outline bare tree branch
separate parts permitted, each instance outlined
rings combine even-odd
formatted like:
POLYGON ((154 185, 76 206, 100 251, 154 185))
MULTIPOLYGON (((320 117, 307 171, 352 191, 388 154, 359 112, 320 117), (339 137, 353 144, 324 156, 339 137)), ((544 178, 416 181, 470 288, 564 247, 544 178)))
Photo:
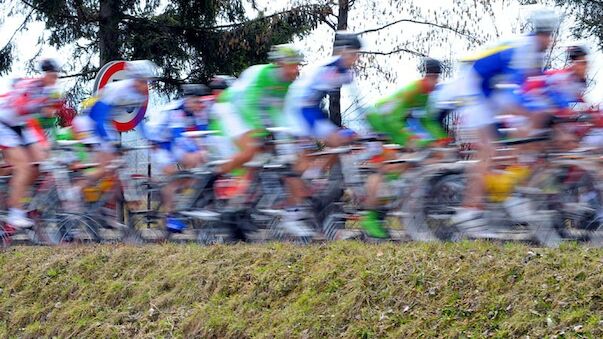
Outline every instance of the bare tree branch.
POLYGON ((31 3, 25 0, 21 0, 22 4, 23 3, 34 10, 39 10, 39 8, 35 6, 31 3))
POLYGON ((83 76, 98 72, 98 69, 91 69, 78 73, 61 76, 59 77, 62 79, 72 78, 77 77, 83 76))
POLYGON ((402 52, 411 54, 417 56, 423 57, 427 57, 427 55, 421 52, 416 51, 414 50, 410 50, 406 48, 398 48, 396 49, 388 52, 372 51, 363 51, 359 52, 360 54, 375 55, 383 55, 385 56, 394 54, 402 52))
POLYGON ((19 32, 25 28, 25 26, 33 14, 35 10, 36 9, 32 9, 26 17, 21 24, 13 33, 5 45, 2 49, 2 50, 11 44, 11 43, 14 38, 19 32))
POLYGON ((326 20, 325 18, 324 23, 328 25, 331 29, 336 30, 336 24, 327 19, 326 20))
POLYGON ((550 44, 548 52, 545 61, 545 68, 550 68, 552 64, 552 54, 560 39, 559 32, 559 25, 554 35, 554 38, 551 44, 550 44))
POLYGON ((379 31, 399 23, 405 22, 418 24, 431 26, 436 27, 442 29, 451 31, 459 35, 469 38, 472 42, 477 43, 483 43, 483 41, 477 37, 468 33, 454 28, 446 25, 437 24, 437 23, 419 20, 409 19, 400 19, 387 24, 377 28, 369 29, 359 32, 359 34, 364 34, 379 31))

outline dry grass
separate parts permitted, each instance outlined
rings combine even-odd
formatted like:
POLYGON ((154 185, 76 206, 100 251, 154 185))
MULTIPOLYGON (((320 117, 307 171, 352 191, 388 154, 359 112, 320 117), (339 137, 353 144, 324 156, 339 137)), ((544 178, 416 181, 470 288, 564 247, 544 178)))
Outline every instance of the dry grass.
POLYGON ((77 248, 14 248, 0 254, 0 337, 133 337, 313 337, 459 337, 574 336, 603 337, 603 251, 568 245, 558 250, 534 249, 518 244, 501 245, 488 243, 375 245, 343 242, 307 247, 280 244, 201 247, 193 245, 169 245, 136 247, 103 245, 77 248))

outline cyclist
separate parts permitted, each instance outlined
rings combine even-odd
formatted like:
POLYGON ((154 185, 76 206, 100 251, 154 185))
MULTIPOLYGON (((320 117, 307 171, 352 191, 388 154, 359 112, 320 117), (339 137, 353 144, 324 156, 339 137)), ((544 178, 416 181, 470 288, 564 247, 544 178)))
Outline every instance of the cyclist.
POLYGON ((531 111, 530 117, 531 122, 530 126, 537 129, 544 128, 550 120, 551 116, 551 108, 556 116, 572 114, 572 105, 584 101, 583 98, 586 87, 587 53, 586 49, 580 46, 570 46, 567 51, 567 58, 570 65, 564 69, 547 71, 541 76, 533 77, 527 80, 522 87, 519 98, 521 104, 531 111))
MULTIPOLYGON (((204 131, 208 129, 209 119, 202 98, 210 93, 209 87, 199 84, 188 84, 181 86, 183 98, 173 101, 164 108, 155 123, 148 124, 145 128, 147 137, 155 146, 152 155, 155 163, 163 174, 172 175, 178 171, 178 165, 188 169, 199 166, 206 158, 205 151, 199 147, 196 140, 183 136, 184 131, 204 131)), ((181 220, 171 215, 173 208, 174 195, 181 185, 175 181, 163 188, 162 194, 164 205, 168 213, 166 224, 168 231, 178 232, 183 230, 185 225, 181 220)))
POLYGON ((487 227, 482 216, 482 198, 484 191, 483 179, 488 171, 494 150, 492 142, 495 138, 494 117, 501 113, 529 116, 513 96, 514 91, 523 84, 527 77, 541 74, 544 66, 544 55, 550 44, 553 33, 557 30, 558 16, 553 10, 542 9, 533 12, 530 19, 533 32, 515 41, 500 43, 495 47, 467 60, 461 75, 461 83, 459 87, 459 95, 465 104, 460 110, 465 128, 475 136, 474 144, 477 148, 477 163, 468 169, 469 178, 465 192, 463 204, 452 219, 452 223, 465 230, 470 236, 472 232, 480 232, 487 227), (500 83, 510 85, 511 91, 500 89, 500 83))
MULTIPOLYGON (((346 32, 336 32, 334 43, 334 56, 310 69, 295 81, 287 94, 285 105, 286 121, 294 136, 304 139, 314 139, 322 141, 328 146, 339 146, 348 143, 352 140, 353 134, 348 130, 342 130, 330 121, 327 114, 323 110, 321 103, 328 93, 338 90, 344 85, 352 82, 354 78, 353 67, 357 61, 362 44, 357 34, 346 32)), ((287 232, 301 236, 310 236, 313 232, 305 225, 304 220, 308 218, 308 214, 304 206, 309 198, 309 193, 300 177, 296 175, 291 175, 285 179, 290 191, 290 206, 281 225, 287 232)), ((302 153, 294 167, 296 173, 303 173, 308 167, 308 162, 302 153)), ((309 147, 314 143, 310 140, 309 147)))
POLYGON ((74 129, 83 142, 93 146, 102 165, 113 159, 116 151, 116 145, 119 141, 119 134, 115 129, 112 122, 115 116, 128 111, 144 103, 148 98, 148 81, 155 77, 156 66, 148 60, 128 62, 125 68, 129 78, 108 84, 98 92, 95 96, 86 102, 83 114, 75 118, 73 122, 74 129))
POLYGON ((348 133, 339 133, 339 129, 328 117, 321 106, 322 101, 329 93, 340 89, 343 85, 352 83, 354 76, 353 67, 357 62, 362 44, 357 34, 346 32, 336 32, 334 46, 334 56, 319 64, 309 70, 293 83, 286 98, 285 111, 287 115, 287 120, 294 134, 300 137, 310 137, 323 140, 330 146, 337 146, 347 143, 350 139, 348 133))
POLYGON ((88 173, 85 178, 75 185, 69 193, 70 200, 78 202, 82 188, 86 186, 95 183, 108 173, 108 164, 117 157, 117 146, 119 142, 119 135, 113 124, 114 117, 124 112, 128 112, 143 104, 148 98, 148 81, 155 77, 157 66, 149 60, 127 62, 125 70, 128 75, 127 79, 109 83, 94 96, 83 103, 83 112, 73 120, 73 129, 78 139, 94 152, 95 159, 100 164, 97 169, 88 173))
POLYGON ((220 168, 219 174, 224 174, 239 168, 254 157, 259 151, 262 144, 260 138, 267 136, 265 128, 283 126, 278 122, 282 119, 283 101, 291 83, 299 75, 299 65, 303 59, 303 55, 296 49, 289 45, 277 45, 272 48, 269 57, 272 62, 268 64, 252 66, 243 72, 238 80, 230 87, 220 94, 214 107, 214 113, 219 120, 220 129, 234 142, 236 148, 230 160, 220 168))
MULTIPOLYGON (((409 146, 416 140, 418 146, 425 146, 438 140, 445 140, 447 135, 441 126, 438 116, 432 116, 431 111, 427 109, 429 96, 434 91, 442 70, 441 64, 438 60, 427 58, 423 63, 424 77, 409 84, 393 94, 378 101, 371 112, 367 114, 367 120, 375 132, 386 135, 395 143, 401 146, 409 146)), ((366 210, 361 220, 361 224, 368 236, 375 238, 388 238, 389 234, 382 224, 383 214, 378 210, 379 204, 378 193, 383 180, 383 174, 379 173, 369 176, 367 183, 367 195, 364 202, 366 210)), ((381 170, 392 175, 392 168, 385 166, 381 170)))
POLYGON ((36 144, 38 140, 35 135, 26 125, 29 119, 42 115, 51 116, 57 103, 57 92, 55 87, 60 69, 58 63, 52 59, 44 59, 40 61, 39 66, 43 74, 40 78, 21 80, 15 83, 12 90, 0 99, 0 144, 3 148, 4 157, 7 163, 13 167, 13 173, 9 186, 9 210, 7 222, 17 228, 24 228, 32 226, 32 222, 26 216, 23 206, 23 200, 29 187, 34 181, 37 171, 31 163, 43 160, 44 154, 36 144))

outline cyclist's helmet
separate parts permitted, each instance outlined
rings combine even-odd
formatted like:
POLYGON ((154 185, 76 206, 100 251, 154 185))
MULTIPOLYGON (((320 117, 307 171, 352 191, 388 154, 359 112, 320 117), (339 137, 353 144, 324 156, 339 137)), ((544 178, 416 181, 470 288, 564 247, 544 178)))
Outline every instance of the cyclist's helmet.
POLYGON ((269 57, 270 61, 275 62, 280 62, 284 63, 297 64, 302 62, 304 58, 303 54, 298 50, 292 46, 287 44, 278 45, 272 46, 271 50, 269 53, 269 57))
POLYGON ((574 61, 580 58, 584 58, 588 55, 588 51, 585 47, 576 45, 577 46, 572 46, 568 47, 567 52, 567 57, 569 61, 574 61))
POLYGON ((426 75, 433 74, 438 74, 438 75, 442 73, 442 65, 440 61, 432 58, 425 58, 423 62, 423 68, 424 72, 426 75))
POLYGON ((343 31, 339 31, 335 33, 334 47, 337 48, 347 49, 360 50, 362 47, 362 43, 358 35, 358 34, 350 32, 343 31))
POLYGON ((206 86, 202 84, 185 84, 181 86, 182 93, 184 97, 197 96, 205 96, 210 94, 211 93, 210 89, 206 86))
POLYGON ((50 58, 46 58, 39 61, 39 69, 43 72, 60 72, 61 68, 56 60, 50 58))
POLYGON ((540 8, 532 12, 530 16, 530 22, 532 26, 532 31, 537 34, 542 33, 546 33, 550 34, 555 32, 558 28, 559 24, 559 16, 555 10, 547 8, 540 8))
POLYGON ((125 68, 130 78, 137 79, 146 79, 146 80, 155 78, 157 75, 157 70, 158 68, 156 64, 151 61, 147 60, 139 60, 137 61, 131 61, 127 63, 125 68))
POLYGON ((235 78, 231 76, 219 75, 217 76, 216 76, 211 80, 209 84, 209 88, 213 90, 224 90, 228 88, 233 82, 235 78))

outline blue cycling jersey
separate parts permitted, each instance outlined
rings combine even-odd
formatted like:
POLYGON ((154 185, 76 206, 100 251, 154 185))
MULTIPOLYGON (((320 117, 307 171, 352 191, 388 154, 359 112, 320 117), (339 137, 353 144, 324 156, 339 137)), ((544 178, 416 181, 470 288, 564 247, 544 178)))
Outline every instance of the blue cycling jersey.
POLYGON ((539 50, 538 42, 534 35, 527 35, 513 41, 503 42, 493 48, 486 50, 474 57, 466 60, 472 62, 471 69, 480 77, 480 87, 481 91, 485 97, 489 97, 496 88, 496 85, 502 83, 520 86, 530 76, 541 74, 543 69, 544 56, 544 52, 539 50))
POLYGON ((183 133, 187 131, 203 131, 208 130, 208 119, 207 110, 202 110, 199 112, 191 112, 186 109, 184 103, 183 99, 171 102, 161 110, 161 112, 144 125, 145 135, 146 138, 156 143, 171 143, 180 138, 183 138, 183 133))

